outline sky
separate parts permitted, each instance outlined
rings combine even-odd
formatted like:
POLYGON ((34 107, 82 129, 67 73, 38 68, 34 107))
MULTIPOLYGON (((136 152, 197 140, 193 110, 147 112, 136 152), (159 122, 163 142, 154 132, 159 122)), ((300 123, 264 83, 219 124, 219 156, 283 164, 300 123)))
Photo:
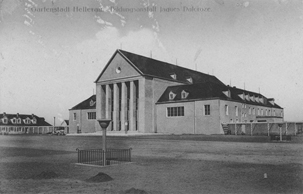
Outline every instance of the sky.
POLYGON ((188 68, 214 75, 224 83, 251 91, 260 93, 269 98, 275 98, 275 102, 284 108, 285 121, 303 121, 303 0, 205 0, 201 1, 191 0, 66 0, 0 0, 0 112, 27 114, 35 114, 46 119, 52 125, 55 117, 56 126, 69 117, 69 109, 86 99, 95 93, 95 86, 94 82, 116 49, 121 49, 188 68))

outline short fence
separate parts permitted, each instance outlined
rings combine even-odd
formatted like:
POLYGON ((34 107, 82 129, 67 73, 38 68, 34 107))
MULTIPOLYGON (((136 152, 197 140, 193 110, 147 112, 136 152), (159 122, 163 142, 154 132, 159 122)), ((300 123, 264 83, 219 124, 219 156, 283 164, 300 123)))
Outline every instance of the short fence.
POLYGON ((236 135, 248 135, 255 136, 259 135, 263 136, 278 135, 280 134, 280 129, 279 125, 281 125, 281 133, 284 135, 294 135, 301 134, 303 131, 303 123, 285 122, 283 123, 232 123, 223 125, 223 127, 225 134, 236 135))
POLYGON ((95 149, 83 150, 77 149, 78 153, 78 163, 82 164, 99 165, 103 166, 108 165, 118 164, 126 162, 131 162, 131 150, 132 148, 128 149, 107 149, 104 153, 104 149, 95 149), (104 161, 104 154, 106 157, 106 161, 104 161))

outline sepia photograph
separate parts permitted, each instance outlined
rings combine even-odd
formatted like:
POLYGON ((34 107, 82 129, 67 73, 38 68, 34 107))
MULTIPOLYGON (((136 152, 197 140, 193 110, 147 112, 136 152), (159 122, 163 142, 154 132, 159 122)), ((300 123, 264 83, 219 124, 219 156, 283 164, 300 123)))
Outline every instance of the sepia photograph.
POLYGON ((246 194, 303 194, 303 0, 101 0, 0 0, 0 193, 42 193, 163 194, 216 194, 221 193, 246 194))

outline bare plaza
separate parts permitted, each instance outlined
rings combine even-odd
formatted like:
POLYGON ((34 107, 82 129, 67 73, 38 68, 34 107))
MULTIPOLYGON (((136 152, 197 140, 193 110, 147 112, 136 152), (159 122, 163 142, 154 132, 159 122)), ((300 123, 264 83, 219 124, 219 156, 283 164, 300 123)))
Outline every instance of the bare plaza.
POLYGON ((101 148, 102 140, 100 136, 81 137, 77 136, 19 135, 14 136, 0 136, 1 156, 0 166, 1 170, 1 186, 0 193, 125 193, 132 188, 150 193, 258 193, 302 193, 303 189, 302 142, 302 136, 298 136, 290 143, 282 143, 270 142, 268 137, 224 136, 219 135, 209 136, 202 135, 198 136, 187 135, 173 136, 157 136, 109 137, 108 142, 110 147, 115 148, 132 147, 132 163, 106 167, 76 166, 77 158, 76 148, 101 148), (113 178, 112 182, 92 183, 85 181, 100 172, 105 173, 113 178), (44 171, 56 173, 57 177, 48 179, 36 177, 44 171))

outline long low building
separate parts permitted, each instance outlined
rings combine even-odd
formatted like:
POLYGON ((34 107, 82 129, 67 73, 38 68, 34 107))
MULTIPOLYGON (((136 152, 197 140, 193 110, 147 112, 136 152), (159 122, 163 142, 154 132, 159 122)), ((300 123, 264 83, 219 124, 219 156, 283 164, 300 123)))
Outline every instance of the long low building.
MULTIPOLYGON (((95 110, 97 119, 107 118, 113 120, 107 130, 119 133, 169 133, 180 134, 184 133, 205 134, 223 134, 222 124, 226 123, 241 122, 278 122, 283 121, 283 108, 276 104, 273 98, 267 98, 261 94, 226 85, 214 76, 157 60, 121 50, 117 50, 106 65, 96 80, 96 103, 95 110)), ((74 110, 70 110, 70 123, 71 131, 92 132, 91 124, 84 124, 84 120, 75 121, 74 110)), ((93 124, 95 125, 94 131, 100 131, 101 129, 96 119, 93 124)), ((85 112, 84 119, 88 118, 85 112)))
POLYGON ((26 114, 18 114, 20 113, 14 114, 6 114, 5 112, 2 114, 0 114, 0 128, 2 133, 14 134, 15 133, 35 133, 40 134, 50 132, 50 128, 48 128, 52 126, 48 122, 47 123, 43 117, 38 117, 37 115, 31 114, 32 115, 26 114))

